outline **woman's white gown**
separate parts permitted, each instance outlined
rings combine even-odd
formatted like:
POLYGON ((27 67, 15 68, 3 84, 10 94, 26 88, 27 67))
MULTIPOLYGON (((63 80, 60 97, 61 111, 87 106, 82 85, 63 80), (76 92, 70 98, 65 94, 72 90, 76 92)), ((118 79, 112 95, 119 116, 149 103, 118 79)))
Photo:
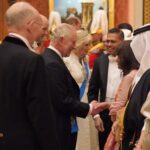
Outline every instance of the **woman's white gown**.
MULTIPOLYGON (((87 119, 77 118, 78 128, 79 126, 79 128, 77 140, 76 150, 99 150, 98 138, 98 134, 96 128, 95 130, 94 122, 91 116, 89 116, 85 118, 87 119)), ((85 79, 86 71, 83 63, 81 64, 77 55, 72 52, 71 53, 69 57, 64 59, 64 61, 68 69, 73 77, 76 81, 79 87, 81 86, 84 79, 85 79)), ((87 96, 88 84, 88 80, 86 83, 86 86, 83 97, 82 97, 81 101, 84 102, 88 103, 87 96)))

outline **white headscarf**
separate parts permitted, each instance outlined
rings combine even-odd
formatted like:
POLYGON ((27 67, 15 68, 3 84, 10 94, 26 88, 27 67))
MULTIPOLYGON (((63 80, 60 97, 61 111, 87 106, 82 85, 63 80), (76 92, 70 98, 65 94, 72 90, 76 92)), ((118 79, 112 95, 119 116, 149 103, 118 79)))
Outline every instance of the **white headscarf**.
MULTIPOLYGON (((135 78, 133 82, 136 85, 142 76, 150 67, 150 30, 148 30, 143 32, 142 32, 136 35, 135 36, 132 42, 131 43, 131 47, 134 54, 137 60, 140 64, 140 67, 135 78)), ((142 107, 141 112, 146 118, 150 119, 150 91, 147 96, 146 100, 142 107)), ((146 129, 147 123, 147 119, 146 119, 143 129, 144 130, 146 129)), ((143 28, 150 24, 147 24, 140 28, 143 28)))
POLYGON ((133 37, 132 32, 131 30, 127 29, 121 29, 121 30, 124 34, 124 40, 132 40, 133 37))
MULTIPOLYGON (((135 36, 132 42, 131 43, 131 47, 136 58, 140 64, 140 67, 136 77, 135 80, 136 82, 136 78, 139 78, 140 79, 143 74, 150 68, 150 30, 149 30, 147 31, 146 31, 136 35, 135 36)), ((149 125, 150 121, 149 122, 150 118, 150 91, 147 96, 146 100, 141 109, 141 113, 146 117, 145 122, 143 128, 143 130, 146 130, 149 125)), ((150 25, 150 24, 148 24, 144 26, 150 25)))
MULTIPOLYGON (((150 68, 150 30, 143 32, 136 35, 135 36, 133 39, 133 41, 131 43, 131 47, 134 54, 137 60, 140 64, 140 67, 137 74, 137 77, 141 78, 141 77, 145 72, 146 71, 150 68)), ((148 25, 150 25, 149 23, 148 25)), ((145 26, 147 26, 146 24, 145 26)))

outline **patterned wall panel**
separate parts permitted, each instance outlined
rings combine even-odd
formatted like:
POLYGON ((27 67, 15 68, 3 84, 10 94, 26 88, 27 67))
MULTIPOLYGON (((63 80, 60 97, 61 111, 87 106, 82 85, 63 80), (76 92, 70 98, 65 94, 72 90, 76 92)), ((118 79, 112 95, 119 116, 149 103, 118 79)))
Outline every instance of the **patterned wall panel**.
POLYGON ((144 18, 143 16, 144 20, 144 24, 149 23, 150 23, 150 0, 144 0, 144 18))

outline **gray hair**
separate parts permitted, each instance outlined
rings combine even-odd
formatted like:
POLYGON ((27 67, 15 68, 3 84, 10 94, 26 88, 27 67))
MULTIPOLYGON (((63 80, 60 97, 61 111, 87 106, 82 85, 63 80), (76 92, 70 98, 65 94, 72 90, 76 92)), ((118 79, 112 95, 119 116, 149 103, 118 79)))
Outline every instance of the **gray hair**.
POLYGON ((61 24, 54 30, 53 35, 53 40, 58 39, 62 37, 68 37, 72 34, 69 33, 72 33, 74 30, 76 33, 76 29, 71 25, 64 23, 61 24))
POLYGON ((25 24, 25 21, 33 19, 38 13, 38 11, 32 6, 28 3, 26 2, 18 2, 14 4, 7 9, 9 10, 7 10, 5 15, 6 23, 9 26, 19 26, 23 25, 24 22, 25 24))

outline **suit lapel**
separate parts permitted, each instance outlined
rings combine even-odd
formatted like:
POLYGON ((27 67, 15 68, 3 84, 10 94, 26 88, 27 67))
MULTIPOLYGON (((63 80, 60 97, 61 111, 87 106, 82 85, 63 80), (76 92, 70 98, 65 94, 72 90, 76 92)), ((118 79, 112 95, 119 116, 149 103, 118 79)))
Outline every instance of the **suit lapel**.
POLYGON ((76 82, 70 73, 70 72, 66 66, 63 60, 62 61, 62 57, 61 59, 60 57, 57 53, 52 50, 48 48, 46 50, 47 52, 45 53, 48 53, 59 62, 59 64, 63 67, 66 72, 68 80, 69 80, 73 83, 74 87, 75 87, 79 88, 76 82))
POLYGON ((101 72, 100 70, 101 75, 100 73, 101 79, 102 85, 103 85, 105 97, 106 95, 107 82, 108 74, 108 66, 109 64, 108 55, 105 55, 103 58, 102 62, 100 66, 101 72))

